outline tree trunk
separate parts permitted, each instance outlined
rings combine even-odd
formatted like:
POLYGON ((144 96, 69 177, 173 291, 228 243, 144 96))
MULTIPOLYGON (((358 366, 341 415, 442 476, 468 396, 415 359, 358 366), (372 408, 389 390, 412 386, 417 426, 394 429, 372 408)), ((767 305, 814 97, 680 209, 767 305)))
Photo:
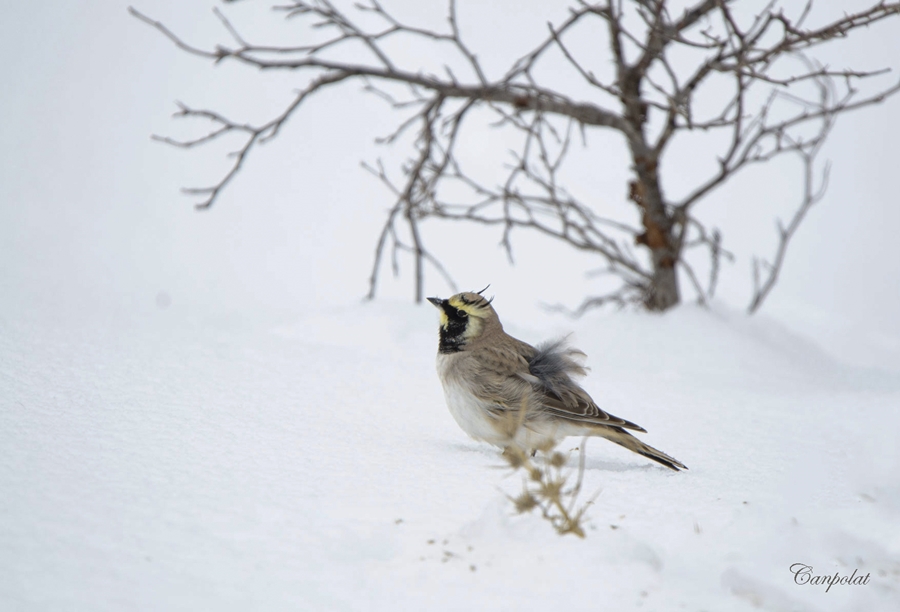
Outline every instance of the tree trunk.
POLYGON ((680 300, 675 266, 679 255, 673 230, 675 224, 673 218, 667 212, 659 181, 658 167, 660 151, 655 150, 648 145, 644 129, 647 119, 647 106, 641 96, 641 83, 645 75, 646 66, 639 63, 627 68, 621 62, 620 69, 620 82, 625 119, 631 128, 627 137, 629 147, 637 177, 630 185, 629 198, 640 208, 642 224, 645 231, 635 239, 636 244, 645 246, 650 250, 653 272, 650 280, 644 287, 643 303, 649 311, 664 311, 678 304, 680 300))
POLYGON ((675 266, 679 256, 673 231, 674 225, 673 219, 666 213, 656 171, 656 160, 650 160, 640 155, 635 158, 638 179, 631 182, 629 198, 640 208, 642 223, 645 231, 634 239, 636 244, 645 246, 650 250, 653 269, 652 277, 644 289, 643 301, 646 308, 652 311, 664 311, 680 303, 677 274, 675 266))
POLYGON ((674 265, 663 265, 669 262, 658 263, 658 252, 653 253, 654 272, 651 280, 645 291, 644 304, 650 311, 664 311, 680 303, 676 270, 674 265))

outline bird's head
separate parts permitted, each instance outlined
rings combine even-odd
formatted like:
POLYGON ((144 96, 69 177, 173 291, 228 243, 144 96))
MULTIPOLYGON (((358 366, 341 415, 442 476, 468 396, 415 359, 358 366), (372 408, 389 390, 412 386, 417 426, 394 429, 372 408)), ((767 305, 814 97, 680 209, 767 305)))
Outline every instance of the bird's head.
POLYGON ((476 340, 483 335, 486 331, 498 328, 502 329, 496 312, 491 305, 491 301, 482 296, 487 287, 479 292, 462 292, 445 299, 434 297, 426 298, 440 310, 440 342, 439 351, 443 353, 450 353, 462 350, 464 346, 476 340))

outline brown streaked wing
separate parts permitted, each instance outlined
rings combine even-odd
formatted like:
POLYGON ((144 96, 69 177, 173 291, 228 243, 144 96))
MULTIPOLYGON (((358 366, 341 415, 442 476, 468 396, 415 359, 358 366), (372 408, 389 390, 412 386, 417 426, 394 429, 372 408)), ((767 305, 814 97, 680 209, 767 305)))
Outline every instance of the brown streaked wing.
POLYGON ((542 387, 535 385, 535 391, 540 394, 546 410, 555 416, 573 421, 600 425, 615 426, 646 433, 645 429, 634 423, 608 413, 599 408, 586 392, 580 389, 567 393, 562 397, 552 394, 542 387))
POLYGON ((523 372, 528 372, 528 362, 525 357, 511 347, 501 346, 485 346, 477 349, 477 355, 478 361, 482 368, 494 375, 514 377, 523 372))
POLYGON ((522 372, 528 373, 528 360, 510 346, 484 346, 476 349, 478 366, 467 374, 473 382, 469 389, 475 396, 484 401, 496 404, 500 409, 518 409, 520 398, 531 390, 531 384, 519 377, 522 372))

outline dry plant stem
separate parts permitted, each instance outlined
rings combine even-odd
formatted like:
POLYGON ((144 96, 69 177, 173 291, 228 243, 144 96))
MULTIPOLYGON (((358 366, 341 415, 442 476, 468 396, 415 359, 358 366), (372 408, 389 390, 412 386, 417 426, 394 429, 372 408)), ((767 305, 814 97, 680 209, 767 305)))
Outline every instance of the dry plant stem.
MULTIPOLYGON (((574 507, 577 499, 584 467, 583 460, 580 462, 579 481, 571 494, 572 502, 569 508, 564 504, 562 487, 565 481, 559 473, 554 479, 549 472, 549 468, 542 469, 536 466, 530 457, 520 447, 512 446, 505 451, 514 458, 506 457, 511 466, 524 470, 532 482, 538 481, 538 488, 533 491, 529 490, 526 482, 524 494, 535 498, 544 518, 553 524, 555 528, 560 535, 571 533, 581 538, 585 538, 585 533, 581 523, 586 507, 581 508, 576 512, 574 507), (558 514, 554 515, 554 509, 558 514)), ((510 498, 515 504, 517 499, 510 498)))
POLYGON ((159 31, 181 50, 217 63, 228 61, 265 71, 289 71, 307 80, 279 115, 257 126, 233 120, 214 111, 182 105, 176 116, 211 121, 213 131, 186 141, 160 138, 168 144, 192 149, 233 133, 244 138, 223 178, 214 185, 185 190, 201 198, 198 209, 211 208, 257 147, 276 136, 309 97, 344 82, 364 83, 366 91, 389 101, 403 117, 384 143, 397 144, 412 131, 414 152, 398 173, 378 163, 374 174, 397 196, 377 240, 368 296, 374 296, 387 253, 396 274, 398 252, 413 254, 416 301, 423 298, 427 263, 448 278, 437 257, 428 251, 420 225, 427 220, 449 220, 497 227, 510 260, 513 230, 529 229, 596 256, 621 284, 610 293, 585 299, 578 312, 601 305, 639 303, 652 310, 666 310, 683 300, 678 271, 683 270, 701 303, 713 297, 723 250, 721 235, 698 218, 695 207, 742 170, 789 154, 804 159, 805 200, 787 228, 780 229, 778 250, 772 263, 757 264, 751 313, 759 309, 774 287, 791 237, 823 190, 810 187, 814 160, 838 115, 878 103, 900 90, 900 82, 879 80, 885 72, 830 68, 811 59, 817 48, 900 13, 900 2, 879 1, 855 13, 842 13, 815 28, 806 25, 812 6, 780 8, 774 0, 754 17, 735 16, 731 2, 700 0, 683 10, 671 9, 667 0, 575 0, 562 22, 549 25, 547 35, 502 73, 489 74, 463 36, 455 0, 449 0, 445 27, 433 30, 402 22, 377 0, 366 0, 346 10, 328 0, 288 0, 276 9, 322 37, 297 47, 250 43, 221 12, 215 11, 230 42, 206 49, 191 44, 160 23, 131 8, 132 15, 159 31), (579 134, 582 147, 589 133, 614 135, 626 143, 632 175, 626 199, 633 206, 634 223, 623 223, 599 212, 626 203, 621 194, 605 194, 586 202, 565 188, 566 168, 579 134), (716 161, 713 171, 679 199, 668 198, 663 185, 666 155, 674 138, 694 132, 722 134, 719 149, 706 151, 716 161), (479 180, 457 147, 475 114, 494 116, 496 129, 516 134, 519 142, 501 179, 479 180), (387 43, 396 39, 417 40, 449 49, 453 56, 437 75, 404 64, 387 43), (567 67, 596 94, 587 101, 541 84, 539 73, 549 65, 567 67), (583 30, 605 36, 608 57, 581 56, 570 43, 583 30), (710 280, 704 287, 687 258, 695 250, 710 257, 710 280), (358 49, 353 61, 334 59, 333 50, 358 49))
POLYGON ((585 512, 592 500, 576 511, 576 504, 583 480, 586 438, 581 441, 577 484, 569 491, 563 490, 567 479, 562 471, 566 461, 564 455, 553 451, 552 444, 529 452, 519 441, 519 435, 527 431, 528 406, 527 398, 523 398, 521 405, 517 409, 498 415, 500 427, 504 428, 509 441, 502 455, 514 470, 524 470, 526 477, 524 481, 523 491, 519 498, 509 498, 519 513, 528 512, 536 507, 540 509, 542 517, 552 524, 555 530, 561 535, 572 533, 581 538, 586 537, 581 523, 585 512), (544 467, 537 466, 531 458, 539 451, 545 456, 544 467), (563 501, 566 496, 572 500, 568 508, 563 501))

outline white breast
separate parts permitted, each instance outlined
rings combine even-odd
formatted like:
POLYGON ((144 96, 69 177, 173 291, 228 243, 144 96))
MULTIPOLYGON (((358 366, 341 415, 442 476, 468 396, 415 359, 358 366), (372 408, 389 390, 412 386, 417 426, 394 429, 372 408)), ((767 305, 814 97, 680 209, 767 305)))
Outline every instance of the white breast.
POLYGON ((497 432, 495 419, 491 417, 487 406, 476 398, 468 389, 467 384, 461 380, 456 371, 455 362, 462 356, 458 353, 452 354, 439 354, 437 358, 437 370, 442 383, 446 401, 451 414, 461 429, 474 439, 484 441, 499 446, 505 446, 502 435, 497 432))
MULTIPOLYGON (((470 390, 464 374, 461 370, 459 360, 465 358, 464 353, 438 354, 437 369, 443 388, 449 411, 461 429, 473 438, 503 448, 509 445, 508 423, 504 423, 491 416, 491 405, 480 401, 470 390)), ((581 435, 581 427, 569 428, 566 424, 530 415, 523 426, 517 428, 514 438, 517 445, 525 450, 543 447, 547 442, 556 442, 569 435, 581 435)))

